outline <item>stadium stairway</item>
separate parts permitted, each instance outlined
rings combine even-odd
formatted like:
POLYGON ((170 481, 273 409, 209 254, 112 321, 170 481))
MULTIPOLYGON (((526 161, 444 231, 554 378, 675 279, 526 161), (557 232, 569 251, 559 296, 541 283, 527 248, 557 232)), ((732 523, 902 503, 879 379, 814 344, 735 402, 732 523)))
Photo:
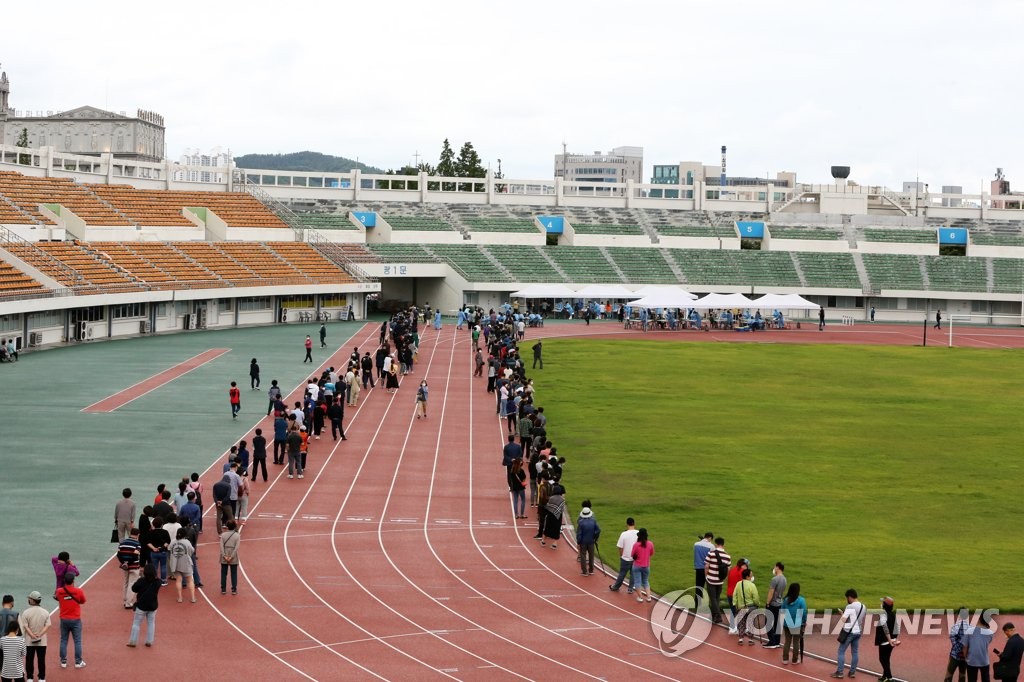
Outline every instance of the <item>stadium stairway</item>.
POLYGON ((607 260, 615 272, 622 282, 628 282, 632 281, 619 266, 610 255, 607 247, 602 246, 598 249, 607 260))
POLYGON ((491 262, 507 277, 507 281, 515 281, 515 277, 511 270, 510 270, 486 248, 480 248, 480 250, 487 259, 491 262))
POLYGON ((872 295, 875 293, 868 273, 863 261, 862 256, 859 252, 853 252, 852 255, 854 264, 862 285, 862 291, 867 295, 872 295))
POLYGON ((689 282, 684 273, 674 258, 670 257, 666 250, 662 248, 660 250, 664 259, 680 284, 688 284, 689 282))
POLYGON ((994 262, 994 258, 985 258, 986 291, 992 292, 996 290, 995 285, 994 262))
POLYGON ((557 273, 561 279, 562 282, 566 282, 570 281, 569 276, 547 252, 546 248, 537 246, 537 250, 541 255, 550 265, 553 271, 557 273))
POLYGON ((438 210, 446 221, 461 233, 463 239, 468 241, 471 237, 469 227, 462 221, 460 216, 455 213, 446 205, 443 204, 438 207, 438 210))
POLYGON ((923 290, 931 290, 931 285, 926 260, 923 255, 919 255, 917 258, 920 269, 922 273, 923 285, 923 290))
POLYGON ((652 244, 659 244, 660 242, 659 236, 657 230, 651 222, 646 211, 642 210, 633 210, 632 214, 635 219, 636 224, 638 224, 650 238, 652 244))
POLYGON ((801 286, 807 286, 807 281, 806 276, 801 267, 796 252, 789 251, 789 253, 794 269, 796 272, 800 282, 801 286))

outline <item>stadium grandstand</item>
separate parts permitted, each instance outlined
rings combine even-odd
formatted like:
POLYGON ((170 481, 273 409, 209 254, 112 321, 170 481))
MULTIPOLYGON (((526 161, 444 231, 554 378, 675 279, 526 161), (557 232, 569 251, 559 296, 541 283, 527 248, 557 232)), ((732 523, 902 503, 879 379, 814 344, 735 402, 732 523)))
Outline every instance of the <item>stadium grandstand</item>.
POLYGON ((0 333, 25 346, 204 328, 364 317, 369 299, 426 302, 449 312, 465 303, 496 308, 525 283, 564 283, 577 290, 591 284, 619 283, 634 291, 649 284, 677 284, 694 293, 797 293, 826 307, 830 316, 866 319, 871 308, 884 321, 917 321, 934 309, 996 323, 1021 323, 1024 288, 1024 213, 985 194, 924 197, 853 185, 798 185, 723 199, 699 186, 672 199, 652 186, 630 181, 587 193, 585 183, 554 180, 465 179, 344 173, 326 174, 226 168, 215 174, 226 182, 180 182, 179 164, 81 157, 44 149, 0 148, 0 333))

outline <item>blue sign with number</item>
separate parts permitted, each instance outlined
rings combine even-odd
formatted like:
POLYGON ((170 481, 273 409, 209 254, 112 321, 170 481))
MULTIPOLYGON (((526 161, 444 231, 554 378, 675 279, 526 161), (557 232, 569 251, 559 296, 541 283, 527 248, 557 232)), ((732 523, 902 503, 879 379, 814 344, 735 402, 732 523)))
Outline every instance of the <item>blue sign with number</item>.
POLYGON ((757 221, 739 221, 736 223, 740 238, 745 238, 762 239, 764 236, 764 232, 765 226, 763 222, 757 221))
POLYGON ((968 243, 968 230, 964 228, 939 228, 939 240, 940 244, 965 245, 968 243))
POLYGON ((538 216, 537 218, 544 227, 547 233, 554 234, 562 234, 564 227, 564 217, 560 216, 538 216))
POLYGON ((377 214, 374 212, 353 212, 352 214, 364 227, 368 228, 375 227, 377 214))

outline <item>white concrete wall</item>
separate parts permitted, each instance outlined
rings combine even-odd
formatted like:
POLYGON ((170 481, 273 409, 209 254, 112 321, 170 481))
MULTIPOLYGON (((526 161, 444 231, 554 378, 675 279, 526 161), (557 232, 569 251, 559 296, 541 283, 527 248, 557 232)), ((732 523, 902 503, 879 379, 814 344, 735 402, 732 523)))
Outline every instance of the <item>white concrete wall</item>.
POLYGON ((774 238, 767 241, 767 250, 773 251, 824 252, 833 253, 850 251, 849 243, 845 240, 813 240, 791 239, 774 238))
POLYGON ((471 239, 465 243, 480 244, 493 244, 538 245, 542 245, 546 244, 546 233, 539 228, 536 233, 524 233, 520 232, 514 233, 496 232, 470 231, 471 239))
POLYGON ((856 251, 863 253, 896 254, 923 255, 939 255, 939 244, 907 243, 877 242, 870 242, 858 239, 856 251))

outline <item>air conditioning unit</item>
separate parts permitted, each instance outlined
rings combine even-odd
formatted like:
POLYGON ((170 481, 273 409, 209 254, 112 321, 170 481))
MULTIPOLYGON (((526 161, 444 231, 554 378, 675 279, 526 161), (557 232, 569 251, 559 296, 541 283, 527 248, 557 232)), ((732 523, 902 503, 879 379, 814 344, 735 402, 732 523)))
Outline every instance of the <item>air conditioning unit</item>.
POLYGON ((139 334, 145 334, 150 333, 151 329, 151 324, 149 320, 142 320, 139 324, 139 334))
POLYGON ((87 339, 92 339, 94 335, 94 330, 93 326, 89 325, 85 325, 86 334, 85 335, 87 339))
POLYGON ((186 327, 188 329, 197 329, 197 314, 193 313, 188 316, 188 323, 186 327))
POLYGON ((200 329, 206 329, 207 325, 207 315, 205 310, 200 310, 197 316, 197 327, 200 329))
POLYGON ((81 322, 79 328, 79 333, 78 338, 81 342, 87 338, 87 332, 89 329, 89 325, 85 322, 81 322))
POLYGON ((42 344, 42 333, 38 332, 29 332, 29 345, 33 347, 38 346, 42 344))

